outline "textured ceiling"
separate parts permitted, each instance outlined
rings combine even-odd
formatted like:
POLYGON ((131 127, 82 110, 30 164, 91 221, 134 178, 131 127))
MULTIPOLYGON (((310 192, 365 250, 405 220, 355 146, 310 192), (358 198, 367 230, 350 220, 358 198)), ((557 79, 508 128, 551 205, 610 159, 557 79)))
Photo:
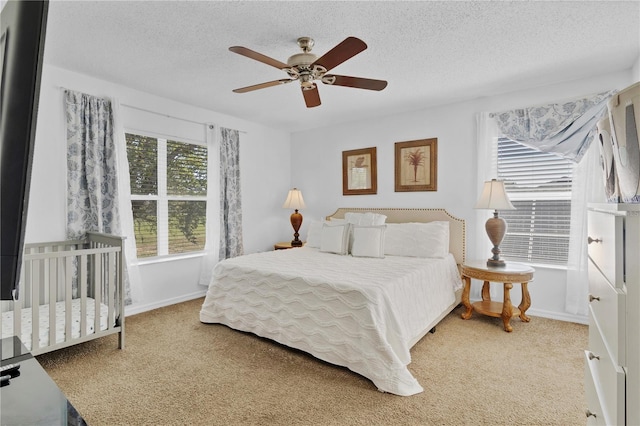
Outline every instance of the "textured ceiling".
POLYGON ((640 2, 590 1, 499 1, 463 2, 459 1, 387 2, 173 1, 75 1, 67 2, 51 0, 45 52, 46 63, 194 105, 293 132, 365 118, 376 117, 596 75, 630 68, 640 54, 640 2), (318 84, 322 105, 311 109, 306 108, 297 82, 242 94, 231 93, 233 89, 287 77, 285 72, 228 51, 229 46, 241 45, 283 62, 300 51, 295 41, 302 35, 315 39, 314 53, 320 56, 350 35, 364 40, 369 48, 333 69, 331 73, 387 80, 388 87, 380 92, 318 84))

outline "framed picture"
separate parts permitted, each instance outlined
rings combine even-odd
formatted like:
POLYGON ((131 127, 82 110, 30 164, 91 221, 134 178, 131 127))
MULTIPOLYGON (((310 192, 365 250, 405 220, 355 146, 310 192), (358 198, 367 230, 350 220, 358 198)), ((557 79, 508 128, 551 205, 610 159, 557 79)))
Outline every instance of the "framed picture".
POLYGON ((356 150, 343 151, 342 155, 343 171, 343 195, 352 195, 377 194, 377 172, 376 147, 356 150))
POLYGON ((401 142, 395 143, 395 192, 424 191, 437 191, 437 138, 401 142))

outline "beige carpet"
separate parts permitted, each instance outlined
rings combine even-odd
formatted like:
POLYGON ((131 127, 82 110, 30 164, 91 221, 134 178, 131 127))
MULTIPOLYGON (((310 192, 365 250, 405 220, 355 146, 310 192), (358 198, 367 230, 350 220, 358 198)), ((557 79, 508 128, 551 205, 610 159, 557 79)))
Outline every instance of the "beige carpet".
POLYGON ((587 326, 535 317, 528 324, 514 318, 512 333, 503 332, 501 320, 477 315, 466 321, 460 318, 461 306, 442 321, 435 334, 429 334, 413 348, 410 370, 424 388, 424 393, 404 398, 379 392, 370 381, 346 369, 325 363, 305 354, 257 337, 220 326, 199 323, 198 315, 202 298, 126 318, 126 349, 118 351, 116 335, 37 357, 43 366, 90 425, 470 425, 585 425, 582 350, 587 347, 587 326))

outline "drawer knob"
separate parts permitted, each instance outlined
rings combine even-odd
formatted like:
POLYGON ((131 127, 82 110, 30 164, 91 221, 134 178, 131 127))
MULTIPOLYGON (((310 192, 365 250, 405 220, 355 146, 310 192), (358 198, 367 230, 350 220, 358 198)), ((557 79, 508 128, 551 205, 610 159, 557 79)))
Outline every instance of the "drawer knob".
POLYGON ((596 414, 592 412, 588 409, 584 411, 586 412, 585 413, 587 418, 592 417, 596 418, 597 416, 596 414))
POLYGON ((595 243, 599 243, 603 241, 600 239, 594 239, 590 237, 588 237, 588 244, 595 243))
POLYGON ((588 356, 589 360, 593 360, 594 359, 599 360, 600 358, 600 357, 596 355, 591 352, 589 352, 588 356))
POLYGON ((594 296, 591 294, 589 294, 589 301, 591 302, 595 300, 598 301, 600 301, 600 297, 594 296))

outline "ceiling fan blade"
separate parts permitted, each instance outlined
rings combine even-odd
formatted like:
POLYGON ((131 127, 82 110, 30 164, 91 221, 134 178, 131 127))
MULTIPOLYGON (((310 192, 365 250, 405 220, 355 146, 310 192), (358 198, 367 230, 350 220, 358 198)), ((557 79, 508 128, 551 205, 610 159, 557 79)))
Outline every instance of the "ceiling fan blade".
POLYGON ((348 37, 329 51, 315 61, 312 65, 320 65, 326 69, 327 71, 342 63, 366 49, 367 45, 361 40, 355 37, 348 37))
POLYGON ((282 79, 263 83, 245 87, 232 90, 237 93, 244 93, 256 90, 270 87, 283 84, 289 83, 296 80, 285 79, 282 79))
POLYGON ((319 93, 318 89, 316 84, 314 83, 312 89, 307 89, 306 91, 303 87, 302 90, 303 96, 307 107, 310 108, 318 106, 321 104, 319 93))
POLYGON ((228 49, 233 52, 266 64, 282 70, 290 67, 287 64, 259 53, 247 48, 240 46, 233 46, 228 49))
POLYGON ((338 75, 325 75, 322 79, 323 83, 330 85, 344 86, 348 87, 380 91, 384 89, 387 85, 387 81, 363 78, 338 75))

